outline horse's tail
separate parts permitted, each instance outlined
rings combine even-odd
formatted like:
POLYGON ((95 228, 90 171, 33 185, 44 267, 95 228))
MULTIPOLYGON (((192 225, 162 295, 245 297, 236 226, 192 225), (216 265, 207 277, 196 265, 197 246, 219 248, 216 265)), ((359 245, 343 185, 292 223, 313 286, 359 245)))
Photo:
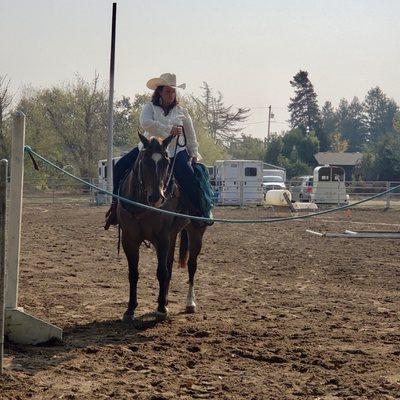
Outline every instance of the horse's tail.
POLYGON ((189 245, 188 234, 186 230, 182 230, 180 234, 180 242, 179 259, 179 263, 182 268, 187 268, 187 264, 189 256, 189 245))

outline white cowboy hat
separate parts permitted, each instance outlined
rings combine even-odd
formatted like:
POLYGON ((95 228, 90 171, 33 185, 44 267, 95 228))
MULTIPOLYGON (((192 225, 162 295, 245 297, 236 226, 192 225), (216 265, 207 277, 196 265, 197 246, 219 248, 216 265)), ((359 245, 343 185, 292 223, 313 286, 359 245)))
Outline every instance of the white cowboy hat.
POLYGON ((176 75, 171 73, 165 73, 161 75, 159 76, 161 77, 150 79, 147 83, 147 87, 152 90, 154 90, 159 86, 168 86, 176 88, 184 89, 186 88, 186 84, 185 83, 178 85, 177 86, 176 79, 176 75))

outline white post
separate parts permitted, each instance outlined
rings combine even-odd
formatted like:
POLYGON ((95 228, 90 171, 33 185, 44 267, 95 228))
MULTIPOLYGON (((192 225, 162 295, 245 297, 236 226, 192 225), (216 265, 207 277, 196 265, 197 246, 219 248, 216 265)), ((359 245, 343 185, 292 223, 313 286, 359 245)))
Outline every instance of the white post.
POLYGON ((6 222, 6 209, 7 187, 7 180, 8 160, 1 160, 0 163, 0 374, 4 373, 3 372, 4 340, 4 322, 5 310, 4 306, 5 294, 5 242, 6 228, 5 230, 6 222))
POLYGON ((19 263, 20 245, 21 220, 22 214, 22 197, 24 166, 25 127, 25 115, 21 112, 17 112, 14 116, 13 120, 12 139, 11 176, 10 200, 9 223, 9 233, 8 248, 6 298, 5 307, 13 309, 17 308, 18 298, 19 263))
POLYGON ((17 112, 13 118, 12 143, 11 169, 10 205, 8 231, 8 247, 6 271, 6 289, 5 312, 5 333, 10 340, 18 343, 35 344, 45 342, 53 338, 62 339, 62 330, 57 327, 28 314, 24 312, 22 308, 18 307, 18 288, 20 243, 23 185, 24 161, 25 131, 25 115, 21 112, 17 112))
MULTIPOLYGON (((387 193, 386 196, 386 209, 389 209, 390 207, 390 199, 391 193, 387 193)), ((387 181, 386 190, 389 190, 391 187, 391 182, 389 181, 387 181)))

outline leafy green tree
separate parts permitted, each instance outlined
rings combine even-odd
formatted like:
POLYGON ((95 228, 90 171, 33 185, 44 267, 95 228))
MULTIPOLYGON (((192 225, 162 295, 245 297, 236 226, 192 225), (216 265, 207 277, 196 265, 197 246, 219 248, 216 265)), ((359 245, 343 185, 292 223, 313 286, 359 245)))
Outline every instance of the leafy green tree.
POLYGON ((398 107, 394 100, 388 98, 378 86, 369 90, 366 96, 363 104, 366 123, 369 140, 373 143, 377 143, 381 136, 392 131, 393 129, 393 119, 398 109, 398 107))
POLYGON ((282 136, 279 136, 275 134, 274 133, 271 137, 266 149, 264 158, 265 162, 275 165, 278 165, 279 161, 278 162, 279 157, 282 153, 283 145, 283 141, 282 136))
POLYGON ((262 160, 264 156, 264 145, 263 140, 253 137, 249 135, 242 134, 241 138, 231 143, 228 151, 231 156, 235 159, 260 160, 262 160))
POLYGON ((314 132, 310 132, 306 137, 300 128, 296 128, 298 129, 293 129, 285 134, 282 138, 283 143, 282 150, 282 155, 290 159, 291 153, 294 147, 296 149, 298 156, 298 160, 308 165, 315 165, 316 161, 313 155, 319 151, 319 142, 314 132))
POLYGON ((373 144, 367 151, 363 153, 363 157, 361 167, 361 174, 364 180, 385 180, 400 181, 400 137, 399 133, 391 131, 393 132, 383 134, 377 143, 373 144))
POLYGON ((310 174, 311 172, 311 168, 306 164, 298 160, 297 161, 293 161, 289 160, 286 156, 280 155, 278 159, 277 165, 281 166, 281 167, 285 168, 286 172, 287 179, 290 179, 294 177, 297 177, 310 174))
POLYGON ((98 76, 91 82, 87 82, 78 76, 74 82, 63 86, 56 86, 52 88, 32 91, 29 95, 22 98, 18 108, 23 110, 27 116, 27 120, 30 143, 47 154, 54 157, 64 165, 73 165, 80 176, 87 177, 97 176, 97 161, 105 156, 107 139, 106 129, 107 121, 107 93, 98 87, 98 76))
POLYGON ((383 134, 376 147, 375 158, 375 167, 376 175, 378 180, 393 180, 400 181, 400 139, 399 134, 391 132, 389 133, 383 134))
POLYGON ((320 143, 321 150, 324 151, 329 148, 329 136, 324 132, 322 119, 317 100, 317 95, 311 82, 308 77, 308 72, 300 70, 293 78, 290 82, 291 86, 294 88, 295 96, 291 98, 288 108, 290 115, 291 128, 299 128, 304 132, 308 133, 312 131, 315 132, 320 143))
POLYGON ((141 130, 139 118, 140 118, 140 113, 143 107, 150 99, 150 95, 146 94, 136 94, 132 103, 130 97, 123 96, 122 99, 116 102, 114 112, 114 144, 117 148, 118 151, 128 151, 137 145, 139 140, 137 132, 141 130))

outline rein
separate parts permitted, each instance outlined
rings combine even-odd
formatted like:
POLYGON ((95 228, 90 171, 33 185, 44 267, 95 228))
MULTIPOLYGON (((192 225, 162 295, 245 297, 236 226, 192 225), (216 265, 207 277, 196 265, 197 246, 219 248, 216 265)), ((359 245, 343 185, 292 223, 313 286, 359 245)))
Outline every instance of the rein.
POLYGON ((174 151, 172 166, 171 166, 169 175, 167 181, 166 185, 166 189, 168 192, 168 188, 173 175, 176 160, 176 156, 178 147, 182 147, 180 148, 186 147, 187 141, 185 133, 183 126, 181 126, 183 133, 184 143, 182 144, 179 143, 180 134, 178 137, 177 135, 176 143, 174 151))

